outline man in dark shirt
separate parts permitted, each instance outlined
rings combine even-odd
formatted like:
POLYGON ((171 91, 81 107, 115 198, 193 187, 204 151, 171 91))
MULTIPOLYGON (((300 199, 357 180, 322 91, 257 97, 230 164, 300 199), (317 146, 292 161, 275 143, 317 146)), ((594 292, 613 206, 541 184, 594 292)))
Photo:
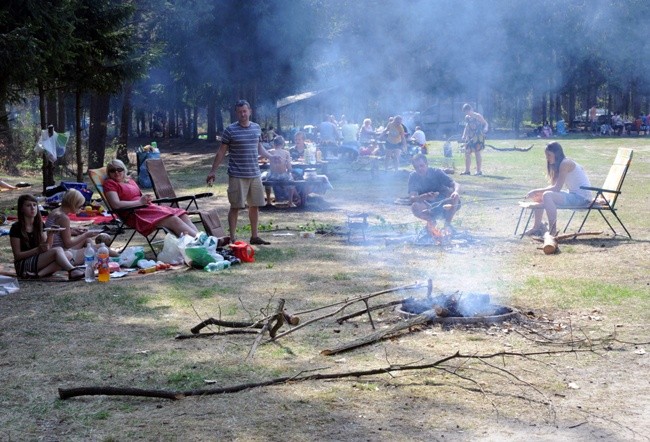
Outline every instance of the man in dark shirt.
POLYGON ((412 157, 412 164, 415 170, 409 175, 408 190, 412 212, 418 218, 435 223, 437 218, 444 218, 446 227, 451 228, 451 222, 455 214, 460 207, 459 190, 460 186, 440 169, 429 167, 425 154, 418 154, 412 157))

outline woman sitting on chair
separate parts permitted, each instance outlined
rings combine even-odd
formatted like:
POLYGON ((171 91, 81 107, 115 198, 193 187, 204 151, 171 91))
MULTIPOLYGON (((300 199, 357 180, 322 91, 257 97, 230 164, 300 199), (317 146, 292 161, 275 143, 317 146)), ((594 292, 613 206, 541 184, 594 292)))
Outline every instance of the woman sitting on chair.
POLYGON ((548 222, 549 233, 553 235, 557 233, 556 224, 558 207, 588 206, 592 198, 591 192, 580 187, 590 187, 590 182, 583 168, 573 160, 566 157, 561 146, 558 142, 552 142, 547 145, 545 152, 547 163, 547 175, 551 184, 547 187, 530 190, 526 196, 540 203, 544 206, 534 210, 535 222, 533 227, 525 234, 530 235, 544 235, 544 227, 542 223, 543 212, 546 211, 548 222), (566 184, 567 190, 561 191, 566 184))
POLYGON ((124 162, 114 159, 106 165, 107 177, 103 184, 104 192, 111 209, 122 212, 122 217, 127 225, 133 228, 143 235, 147 236, 157 228, 165 228, 180 238, 181 234, 197 235, 198 231, 190 219, 185 210, 153 204, 153 196, 149 194, 143 195, 136 182, 129 178, 124 162), (132 211, 124 210, 140 206, 145 206, 132 211))

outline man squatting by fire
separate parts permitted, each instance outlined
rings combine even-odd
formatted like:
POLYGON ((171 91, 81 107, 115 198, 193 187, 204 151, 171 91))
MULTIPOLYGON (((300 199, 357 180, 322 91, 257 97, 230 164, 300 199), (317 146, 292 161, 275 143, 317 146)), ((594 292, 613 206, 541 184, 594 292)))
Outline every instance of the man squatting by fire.
POLYGON ((434 226, 437 219, 442 217, 445 221, 445 229, 453 231, 451 222, 455 214, 460 207, 459 185, 439 168, 430 168, 425 154, 415 154, 412 159, 412 164, 415 170, 409 175, 408 190, 412 212, 416 217, 429 222, 434 226))

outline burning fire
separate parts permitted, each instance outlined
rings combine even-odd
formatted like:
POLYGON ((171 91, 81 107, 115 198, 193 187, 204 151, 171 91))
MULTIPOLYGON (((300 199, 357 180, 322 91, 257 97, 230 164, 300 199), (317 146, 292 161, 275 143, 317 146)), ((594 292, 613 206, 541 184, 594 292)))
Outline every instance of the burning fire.
POLYGON ((445 229, 440 229, 436 226, 435 222, 429 221, 427 223, 426 229, 433 239, 435 239, 438 244, 442 243, 445 239, 451 235, 451 233, 445 229))

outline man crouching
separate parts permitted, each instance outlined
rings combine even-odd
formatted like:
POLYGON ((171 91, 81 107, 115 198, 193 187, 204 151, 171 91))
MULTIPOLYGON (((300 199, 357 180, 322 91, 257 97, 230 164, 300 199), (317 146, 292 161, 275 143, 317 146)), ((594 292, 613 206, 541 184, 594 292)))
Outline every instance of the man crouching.
POLYGON ((412 164, 415 170, 409 175, 408 190, 412 212, 416 217, 431 222, 435 227, 436 219, 441 218, 445 219, 445 230, 453 231, 451 222, 460 205, 459 190, 460 186, 440 169, 428 167, 427 157, 423 154, 417 154, 412 157, 412 164))

